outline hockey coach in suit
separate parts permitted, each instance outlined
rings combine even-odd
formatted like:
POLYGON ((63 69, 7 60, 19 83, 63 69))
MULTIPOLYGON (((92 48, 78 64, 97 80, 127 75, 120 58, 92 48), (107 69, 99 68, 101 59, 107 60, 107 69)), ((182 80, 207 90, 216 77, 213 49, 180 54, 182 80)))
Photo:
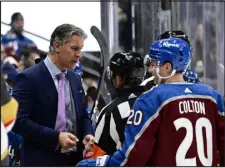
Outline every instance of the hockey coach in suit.
POLYGON ((82 159, 82 150, 86 144, 87 145, 94 140, 91 121, 88 117, 84 103, 84 93, 81 82, 80 76, 71 71, 74 67, 81 56, 81 51, 83 47, 86 35, 82 29, 70 24, 62 24, 55 29, 51 36, 50 45, 50 52, 44 60, 33 66, 19 73, 16 79, 13 96, 19 103, 19 109, 16 123, 13 130, 24 138, 24 141, 22 145, 21 162, 21 166, 74 166, 78 161, 82 159))

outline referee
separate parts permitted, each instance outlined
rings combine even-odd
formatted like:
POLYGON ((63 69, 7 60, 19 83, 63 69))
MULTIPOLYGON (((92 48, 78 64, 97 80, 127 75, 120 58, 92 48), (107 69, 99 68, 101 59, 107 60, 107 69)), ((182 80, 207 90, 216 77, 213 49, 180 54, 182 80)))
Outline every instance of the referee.
POLYGON ((108 70, 108 76, 111 81, 113 86, 117 92, 117 97, 111 102, 103 108, 101 112, 96 126, 95 139, 96 144, 109 155, 114 153, 116 150, 122 146, 124 139, 124 131, 130 112, 137 97, 139 97, 142 93, 146 91, 146 86, 139 86, 143 80, 144 75, 144 71, 143 58, 138 53, 134 52, 127 52, 129 53, 122 52, 114 54, 110 61, 110 66, 108 70))

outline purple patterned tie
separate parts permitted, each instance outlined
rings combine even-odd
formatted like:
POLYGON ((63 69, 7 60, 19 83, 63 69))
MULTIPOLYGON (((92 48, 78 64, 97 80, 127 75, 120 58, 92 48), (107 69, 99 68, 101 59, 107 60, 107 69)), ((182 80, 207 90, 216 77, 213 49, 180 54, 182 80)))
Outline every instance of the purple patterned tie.
POLYGON ((66 118, 65 105, 66 107, 65 103, 65 99, 64 86, 64 81, 65 75, 66 74, 62 73, 58 75, 57 76, 59 81, 58 92, 58 111, 56 121, 55 130, 62 131, 64 131, 66 124, 66 118))

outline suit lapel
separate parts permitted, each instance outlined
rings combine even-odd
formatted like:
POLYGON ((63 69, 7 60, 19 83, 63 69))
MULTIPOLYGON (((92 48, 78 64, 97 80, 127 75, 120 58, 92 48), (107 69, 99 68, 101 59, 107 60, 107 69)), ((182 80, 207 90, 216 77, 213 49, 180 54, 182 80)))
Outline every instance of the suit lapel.
MULTIPOLYGON (((44 61, 39 62, 40 68, 42 79, 43 80, 39 80, 42 82, 43 89, 44 87, 44 92, 48 98, 52 100, 52 102, 57 104, 58 98, 58 94, 56 88, 56 87, 53 80, 51 75, 44 62, 44 61)), ((50 100, 49 102, 51 102, 50 100)))

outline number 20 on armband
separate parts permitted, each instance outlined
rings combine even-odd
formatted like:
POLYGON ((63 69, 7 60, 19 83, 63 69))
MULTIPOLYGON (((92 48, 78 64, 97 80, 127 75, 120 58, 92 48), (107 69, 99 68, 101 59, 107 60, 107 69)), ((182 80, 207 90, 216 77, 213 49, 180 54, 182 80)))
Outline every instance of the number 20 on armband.
POLYGON ((143 115, 142 111, 138 110, 139 111, 134 112, 134 110, 131 110, 130 116, 129 117, 127 121, 127 124, 137 125, 136 126, 140 124, 142 120, 143 115))

